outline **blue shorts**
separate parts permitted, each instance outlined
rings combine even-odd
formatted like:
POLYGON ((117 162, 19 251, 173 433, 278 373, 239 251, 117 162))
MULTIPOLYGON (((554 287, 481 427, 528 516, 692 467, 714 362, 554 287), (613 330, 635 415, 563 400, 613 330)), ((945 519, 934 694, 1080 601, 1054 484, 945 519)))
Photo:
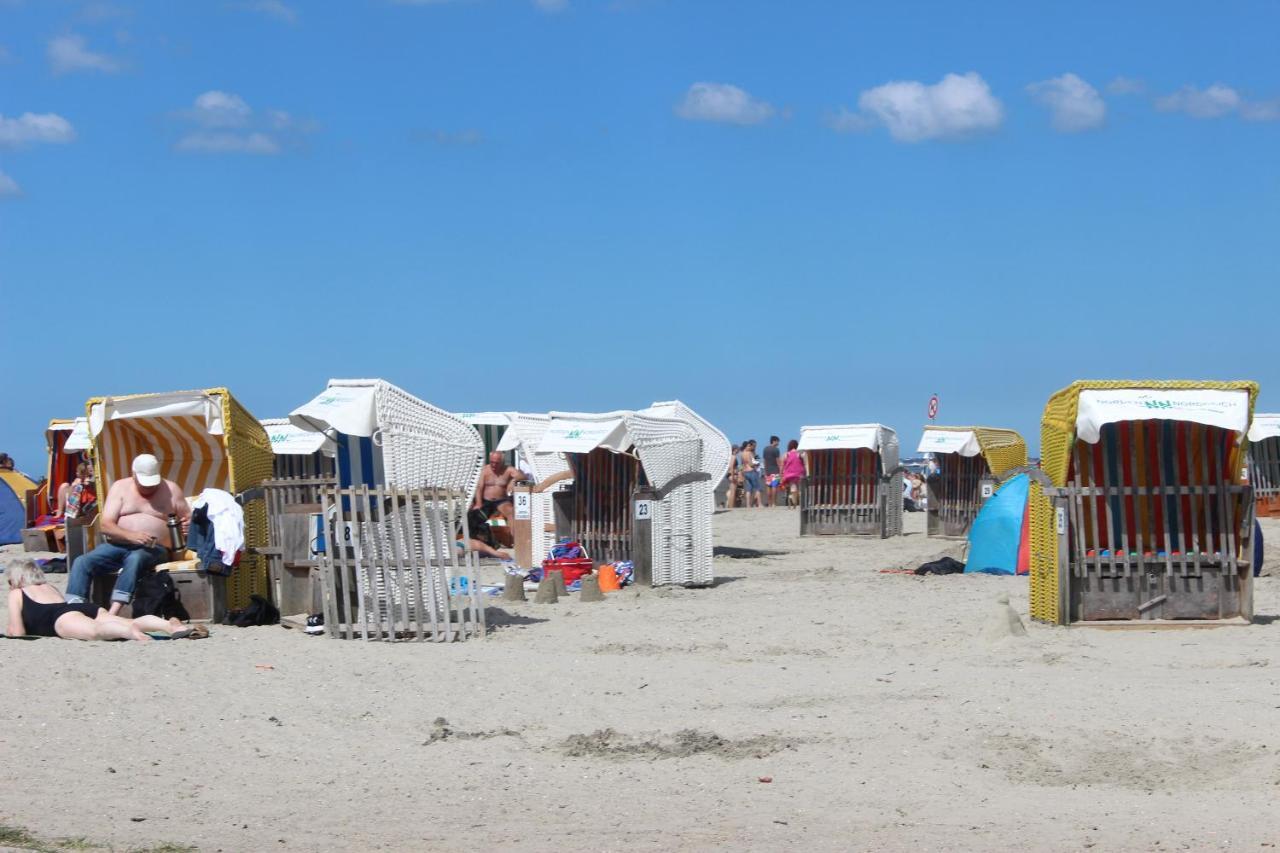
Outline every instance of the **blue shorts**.
POLYGON ((747 493, 762 491, 762 477, 759 471, 749 471, 744 473, 744 488, 747 493))

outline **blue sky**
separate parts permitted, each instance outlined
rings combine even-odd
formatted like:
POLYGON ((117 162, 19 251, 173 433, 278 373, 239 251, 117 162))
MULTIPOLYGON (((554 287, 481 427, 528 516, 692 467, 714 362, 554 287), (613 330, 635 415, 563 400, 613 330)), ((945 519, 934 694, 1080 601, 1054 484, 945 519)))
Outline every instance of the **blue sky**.
POLYGON ((1280 7, 1269 3, 892 4, 585 0, 83 2, 0 0, 0 294, 5 313, 0 445, 30 471, 41 470, 46 419, 79 414, 88 396, 227 385, 259 417, 281 416, 319 391, 328 377, 382 376, 447 409, 603 410, 679 396, 737 437, 794 436, 802 423, 887 422, 914 447, 930 393, 942 395, 941 422, 1014 426, 1035 445, 1046 396, 1075 377, 1254 378, 1263 384, 1260 408, 1278 410, 1277 279, 1280 262, 1280 67, 1274 59, 1280 7))

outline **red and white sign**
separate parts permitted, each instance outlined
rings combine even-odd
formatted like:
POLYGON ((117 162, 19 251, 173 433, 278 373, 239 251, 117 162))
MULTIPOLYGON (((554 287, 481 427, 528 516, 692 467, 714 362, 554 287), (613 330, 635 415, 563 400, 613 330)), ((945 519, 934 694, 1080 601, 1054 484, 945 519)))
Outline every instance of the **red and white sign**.
POLYGON ((930 420, 935 419, 938 413, 939 405, 939 398, 935 393, 930 399, 928 406, 928 416, 930 420))

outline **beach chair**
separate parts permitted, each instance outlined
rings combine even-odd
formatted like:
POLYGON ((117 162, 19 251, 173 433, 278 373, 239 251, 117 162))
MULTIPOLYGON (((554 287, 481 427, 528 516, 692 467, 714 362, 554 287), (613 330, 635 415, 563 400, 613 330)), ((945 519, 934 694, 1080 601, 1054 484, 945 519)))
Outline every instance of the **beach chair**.
POLYGON ((1249 480, 1254 489, 1256 500, 1256 511, 1259 516, 1280 517, 1280 414, 1254 414, 1249 432, 1249 444, 1248 463, 1249 480))
POLYGON ((91 446, 86 417, 71 419, 54 419, 50 421, 45 433, 48 463, 46 481, 40 488, 37 498, 37 512, 41 515, 51 515, 57 511, 57 492, 62 484, 71 482, 74 478, 77 465, 82 461, 87 461, 91 446))
POLYGON ((268 545, 267 513, 260 485, 272 475, 273 453, 264 427, 223 387, 206 390, 93 398, 86 403, 88 425, 96 465, 99 500, 103 502, 113 482, 131 476, 132 460, 140 453, 156 455, 165 478, 174 481, 190 499, 208 488, 222 489, 238 497, 244 510, 245 548, 239 564, 226 580, 211 578, 218 601, 231 610, 248 606, 253 595, 270 596, 266 561, 261 551, 268 545))
POLYGON ((884 538, 901 535, 903 507, 903 473, 899 465, 899 443, 895 431, 881 424, 806 426, 801 428, 798 449, 805 455, 807 475, 800 484, 800 535, 858 535, 884 538))
POLYGON ((706 586, 713 582, 711 517, 714 511, 713 490, 728 463, 727 448, 703 451, 705 429, 700 429, 684 404, 668 403, 646 410, 594 414, 553 412, 538 448, 543 453, 565 453, 574 485, 555 497, 557 534, 579 541, 597 564, 626 560, 635 563, 637 582, 658 585, 706 586))
POLYGON ((461 418, 436 407, 381 379, 332 380, 317 397, 290 413, 290 422, 304 430, 322 433, 334 441, 339 486, 389 486, 403 488, 441 487, 473 493, 483 461, 483 445, 477 432, 461 418))
POLYGON ((1053 624, 1171 621, 1215 623, 1247 621, 1252 617, 1252 546, 1254 507, 1252 489, 1244 480, 1250 417, 1258 386, 1251 382, 1078 381, 1050 396, 1042 420, 1042 477, 1033 479, 1029 501, 1031 544, 1031 616, 1053 624))
MULTIPOLYGON (((326 624, 332 636, 353 636, 355 622, 361 622, 360 635, 395 639, 407 630, 422 639, 422 626, 441 620, 448 626, 449 585, 466 583, 470 592, 472 621, 483 629, 483 610, 478 599, 474 555, 468 551, 459 563, 452 551, 458 530, 466 537, 465 510, 473 496, 483 461, 483 444, 476 430, 459 417, 434 406, 382 379, 330 380, 323 393, 290 413, 290 422, 304 430, 325 435, 334 443, 337 483, 321 489, 321 528, 313 538, 324 543, 319 559, 326 624), (386 618, 377 631, 370 613, 386 618)), ((425 631, 437 639, 454 637, 452 628, 425 631)))
POLYGON ((1028 458, 1025 440, 1014 430, 975 426, 961 427, 928 425, 925 429, 916 452, 932 454, 939 467, 927 477, 927 535, 942 538, 965 538, 985 499, 991 496, 1003 476, 1027 465, 1028 458))

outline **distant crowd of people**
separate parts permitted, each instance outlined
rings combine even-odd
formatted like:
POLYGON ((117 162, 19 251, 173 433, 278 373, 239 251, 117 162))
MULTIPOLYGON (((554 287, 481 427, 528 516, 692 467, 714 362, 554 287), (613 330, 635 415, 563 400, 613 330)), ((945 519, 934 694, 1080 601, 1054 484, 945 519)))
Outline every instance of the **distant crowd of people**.
POLYGON ((785 453, 781 447, 781 439, 776 435, 770 437, 769 444, 759 452, 756 439, 750 439, 733 445, 725 506, 729 509, 736 508, 741 491, 741 506, 746 507, 799 506, 799 484, 806 475, 805 461, 795 438, 789 441, 785 453))
MULTIPOLYGON (((799 449, 799 442, 795 438, 788 441, 786 451, 782 450, 780 437, 771 435, 769 442, 761 451, 755 438, 732 444, 732 456, 722 503, 725 509, 779 506, 798 507, 800 503, 800 485, 807 472, 805 456, 799 449)), ((909 471, 903 473, 902 499, 904 512, 926 511, 928 504, 928 491, 925 474, 909 471)), ((931 461, 932 470, 937 465, 931 461)))

